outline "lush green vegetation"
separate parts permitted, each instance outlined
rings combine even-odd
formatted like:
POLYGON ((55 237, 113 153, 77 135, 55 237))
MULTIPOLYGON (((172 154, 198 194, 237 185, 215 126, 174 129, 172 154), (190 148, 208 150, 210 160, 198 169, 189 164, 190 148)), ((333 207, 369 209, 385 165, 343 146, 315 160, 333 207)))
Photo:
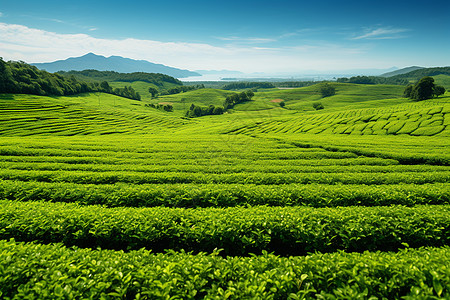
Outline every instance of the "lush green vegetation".
POLYGON ((93 206, 81 207, 72 204, 5 201, 0 201, 0 240, 14 238, 20 241, 37 241, 43 243, 62 242, 69 246, 75 245, 80 247, 120 249, 126 250, 146 248, 158 252, 168 249, 194 251, 211 251, 221 248, 226 255, 247 255, 251 253, 260 253, 264 250, 285 255, 304 255, 313 251, 332 252, 339 250, 354 251, 377 250, 391 251, 406 247, 441 246, 450 244, 450 210, 449 206, 382 207, 314 208, 297 207, 209 208, 199 209, 153 208, 105 208, 93 206))
POLYGON ((445 88, 441 86, 434 84, 434 78, 430 77, 424 77, 418 81, 415 85, 411 85, 407 86, 404 92, 404 96, 418 101, 429 99, 433 98, 434 96, 438 97, 445 93, 445 88))
POLYGON ((145 250, 134 251, 127 253, 120 251, 68 248, 58 245, 20 244, 13 240, 8 242, 0 240, 0 265, 2 272, 9 275, 0 277, 0 292, 3 297, 30 298, 90 298, 95 299, 110 298, 145 299, 180 298, 187 299, 242 299, 251 298, 260 299, 359 298, 363 299, 371 297, 390 299, 446 298, 449 293, 450 278, 448 272, 450 251, 449 247, 437 248, 424 248, 416 250, 403 250, 397 253, 381 252, 314 254, 309 256, 284 258, 269 254, 245 258, 221 257, 216 253, 195 255, 183 252, 170 252, 166 254, 153 254, 145 250))
POLYGON ((429 76, 433 77, 439 75, 445 75, 450 76, 450 67, 437 67, 433 68, 424 68, 412 71, 404 74, 400 74, 395 76, 390 77, 390 78, 397 79, 405 79, 409 81, 417 82, 419 80, 424 77, 429 76))
POLYGON ((64 76, 73 76, 84 80, 91 79, 99 81, 107 81, 130 82, 141 81, 153 84, 157 86, 164 86, 165 83, 170 83, 178 85, 182 85, 181 81, 177 79, 167 75, 156 73, 146 73, 142 72, 128 73, 120 73, 112 71, 85 70, 83 71, 72 71, 64 72, 62 71, 58 73, 64 76))
POLYGON ((71 72, 65 72, 61 74, 56 73, 54 74, 39 70, 35 67, 22 62, 4 62, 0 57, 0 93, 28 94, 53 96, 72 95, 90 92, 102 92, 116 95, 130 99, 141 100, 140 94, 131 87, 128 86, 112 88, 107 81, 94 81, 90 80, 86 82, 78 79, 74 75, 75 71, 71 72))
POLYGON ((408 80, 403 78, 400 78, 396 76, 389 77, 369 76, 352 76, 354 77, 346 78, 347 77, 339 78, 338 77, 337 82, 344 83, 366 84, 387 84, 404 85, 408 84, 408 80))
POLYGON ((328 83, 323 83, 318 85, 320 86, 318 87, 319 91, 323 98, 326 97, 332 96, 336 94, 336 88, 330 84, 328 83))
POLYGON ((85 83, 79 81, 74 77, 67 78, 57 74, 53 74, 40 70, 35 67, 22 62, 5 62, 0 57, 0 93, 16 93, 42 95, 55 95, 59 96, 64 95, 71 95, 79 93, 95 91, 100 90, 99 85, 85 83))
POLYGON ((276 86, 272 83, 268 82, 244 82, 238 81, 240 82, 236 82, 225 84, 222 88, 222 89, 227 90, 236 90, 255 89, 262 89, 273 88, 276 86))
POLYGON ((224 106, 223 104, 225 110, 234 108, 235 105, 239 104, 244 103, 251 100, 254 95, 254 94, 251 90, 247 90, 240 93, 234 93, 228 96, 227 97, 224 102, 224 106))
MULTIPOLYGON (((190 88, 172 95, 151 95, 151 86, 159 92, 178 87, 174 82, 159 86, 140 80, 129 83, 143 97, 141 102, 101 92, 56 97, 16 94, 0 94, 0 298, 141 298, 241 299, 250 298, 275 299, 368 299, 372 297, 391 299, 449 298, 450 184, 450 108, 449 93, 418 102, 403 97, 404 86, 371 84, 327 83, 336 93, 323 98, 318 85, 289 89, 267 88, 249 94, 209 88, 190 88), (221 114, 205 114, 200 118, 186 118, 186 110, 206 111, 223 106, 227 98, 231 106, 221 114), (315 111, 313 104, 320 101, 325 109, 315 111)), ((119 87, 124 83, 104 81, 102 89, 119 87)))

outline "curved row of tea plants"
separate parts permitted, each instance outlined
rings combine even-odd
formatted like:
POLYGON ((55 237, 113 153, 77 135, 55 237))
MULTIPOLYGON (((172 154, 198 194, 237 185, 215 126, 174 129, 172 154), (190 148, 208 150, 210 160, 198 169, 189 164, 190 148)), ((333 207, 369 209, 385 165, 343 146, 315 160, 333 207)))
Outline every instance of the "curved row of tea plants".
POLYGON ((346 134, 349 135, 396 135, 431 136, 439 134, 446 136, 450 136, 450 105, 447 98, 439 100, 431 100, 418 103, 408 103, 379 108, 351 110, 345 110, 338 112, 315 114, 307 114, 297 118, 291 117, 278 119, 274 118, 260 122, 256 126, 250 123, 232 129, 230 132, 243 134, 274 133, 346 134))

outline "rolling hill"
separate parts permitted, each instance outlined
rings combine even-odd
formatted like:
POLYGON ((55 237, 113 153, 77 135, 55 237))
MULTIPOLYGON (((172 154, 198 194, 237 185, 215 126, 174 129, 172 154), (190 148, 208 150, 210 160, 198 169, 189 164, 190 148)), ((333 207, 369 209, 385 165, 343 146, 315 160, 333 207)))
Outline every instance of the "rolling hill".
POLYGON ((412 67, 408 67, 393 71, 389 72, 379 75, 381 77, 389 77, 397 75, 399 75, 411 72, 416 70, 423 69, 423 67, 415 66, 410 66, 412 67))
POLYGON ((436 67, 432 68, 424 68, 415 70, 407 73, 395 75, 390 77, 392 79, 406 79, 410 81, 411 82, 415 82, 426 76, 431 76, 431 77, 439 75, 445 75, 450 76, 450 67, 436 67))

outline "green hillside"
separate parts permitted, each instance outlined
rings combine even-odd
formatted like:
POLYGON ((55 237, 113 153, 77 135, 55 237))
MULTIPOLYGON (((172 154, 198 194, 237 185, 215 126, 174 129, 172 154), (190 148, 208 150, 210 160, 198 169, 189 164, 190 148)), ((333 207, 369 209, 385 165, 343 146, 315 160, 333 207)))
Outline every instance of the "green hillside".
POLYGON ((450 67, 436 67, 434 68, 424 68, 416 70, 407 73, 396 75, 389 78, 394 79, 406 79, 410 81, 411 82, 415 82, 421 79, 422 77, 429 76, 433 77, 439 75, 445 75, 450 76, 450 67))
POLYGON ((435 84, 443 86, 446 90, 450 90, 450 75, 446 75, 440 74, 442 75, 437 75, 432 77, 435 79, 435 84))
POLYGON ((91 93, 65 97, 51 97, 28 95, 0 94, 0 135, 35 135, 39 134, 64 135, 109 134, 117 133, 140 134, 158 131, 166 131, 189 122, 144 106, 143 102, 103 93, 91 93))

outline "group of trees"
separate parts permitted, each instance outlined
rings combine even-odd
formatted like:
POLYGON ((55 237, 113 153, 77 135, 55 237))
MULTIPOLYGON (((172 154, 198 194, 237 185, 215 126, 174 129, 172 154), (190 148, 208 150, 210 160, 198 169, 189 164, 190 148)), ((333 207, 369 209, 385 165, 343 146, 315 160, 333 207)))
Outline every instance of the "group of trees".
POLYGON ((122 88, 112 88, 107 81, 102 81, 100 84, 96 83, 96 82, 92 84, 97 87, 96 90, 97 91, 112 94, 126 98, 134 100, 141 100, 141 97, 139 93, 134 90, 131 86, 125 86, 122 88))
POLYGON ((276 82, 274 83, 275 87, 284 88, 297 88, 309 86, 319 83, 316 81, 287 81, 285 82, 276 82))
POLYGON ((319 110, 324 109, 324 107, 322 103, 320 102, 314 102, 312 106, 313 106, 314 109, 319 110))
POLYGON ((186 113, 186 117, 187 117, 191 118, 204 116, 209 115, 220 115, 224 113, 224 108, 219 106, 210 105, 206 107, 200 106, 193 104, 192 104, 189 109, 186 113))
POLYGON ((197 84, 199 85, 184 86, 180 86, 167 90, 167 92, 166 94, 170 95, 175 94, 201 89, 205 88, 203 84, 197 84))
POLYGON ((163 110, 168 112, 172 112, 173 110, 173 105, 169 103, 159 103, 157 104, 145 104, 145 106, 150 107, 157 109, 163 110))
POLYGON ((112 93, 113 94, 130 99, 137 100, 141 100, 141 97, 139 93, 134 90, 131 86, 125 86, 122 88, 115 88, 112 93))
POLYGON ((344 83, 366 84, 387 84, 400 85, 404 85, 409 84, 407 80, 403 78, 394 77, 390 77, 368 76, 352 76, 354 77, 346 78, 347 77, 339 78, 338 77, 337 82, 344 83))
POLYGON ((190 118, 203 116, 208 115, 219 115, 223 114, 226 110, 234 107, 234 105, 248 101, 250 101, 254 94, 251 90, 247 90, 249 91, 244 91, 240 93, 233 93, 226 97, 223 107, 219 106, 210 105, 206 107, 207 106, 200 106, 192 104, 189 109, 186 113, 186 117, 190 118))
POLYGON ((252 100, 251 99, 254 95, 253 91, 249 90, 248 91, 244 91, 240 93, 234 93, 228 96, 227 97, 224 102, 224 104, 223 106, 225 110, 230 109, 234 107, 234 105, 248 101, 252 100))
POLYGON ((421 79, 414 85, 408 85, 404 92, 404 97, 410 98, 414 100, 419 101, 433 98, 435 96, 437 97, 445 93, 445 88, 441 86, 434 84, 434 78, 427 76, 421 79))
POLYGON ((156 98, 159 95, 170 95, 182 93, 199 89, 201 89, 205 88, 203 84, 197 84, 199 85, 183 86, 179 86, 166 90, 159 91, 159 90, 151 86, 148 90, 149 92, 152 96, 152 98, 156 98))
POLYGON ((64 76, 74 76, 78 78, 85 79, 89 78, 89 79, 101 81, 115 81, 128 82, 141 81, 153 84, 157 86, 164 86, 165 83, 169 83, 173 84, 182 85, 182 82, 175 78, 164 74, 156 73, 135 72, 133 73, 120 73, 113 71, 101 71, 89 69, 90 70, 78 71, 69 71, 67 72, 61 71, 57 73, 64 76))
POLYGON ((335 95, 336 91, 335 87, 334 86, 330 84, 325 82, 318 85, 318 90, 322 97, 322 98, 331 96, 335 95))
POLYGON ((16 93, 42 95, 57 95, 55 96, 71 95, 79 93, 96 91, 99 87, 99 85, 79 81, 74 77, 64 77, 58 74, 54 74, 39 70, 35 67, 23 62, 14 62, 12 61, 6 62, 0 57, 0 93, 16 93))
POLYGON ((273 84, 269 82, 232 82, 234 83, 230 83, 223 86, 222 89, 227 90, 236 90, 249 89, 268 88, 275 88, 274 84, 273 84))
POLYGON ((15 62, 11 61, 7 62, 0 58, 0 93, 15 93, 54 96, 59 96, 72 95, 80 93, 93 92, 103 92, 113 94, 131 99, 140 100, 140 95, 131 87, 118 88, 114 89, 110 87, 107 81, 97 82, 98 81, 85 82, 78 79, 73 75, 64 75, 57 73, 50 73, 42 70, 23 62, 15 62))

